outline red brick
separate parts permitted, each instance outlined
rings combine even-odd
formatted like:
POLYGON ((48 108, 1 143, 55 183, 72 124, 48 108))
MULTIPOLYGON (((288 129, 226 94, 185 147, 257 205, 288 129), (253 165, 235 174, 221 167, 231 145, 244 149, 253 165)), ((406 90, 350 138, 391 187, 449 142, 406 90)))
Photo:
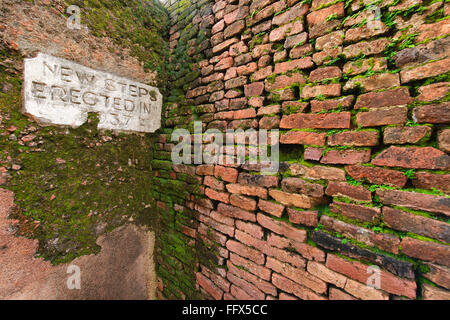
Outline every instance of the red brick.
POLYGON ((421 235, 439 240, 448 243, 450 242, 450 225, 444 222, 428 218, 403 211, 393 209, 389 207, 383 207, 383 220, 390 228, 406 232, 412 232, 421 235))
POLYGON ((328 283, 330 283, 338 287, 343 288, 347 282, 347 278, 338 273, 335 272, 329 269, 324 265, 316 262, 310 261, 308 264, 307 271, 311 274, 324 281, 328 283))
POLYGON ((255 211, 256 209, 256 201, 250 198, 248 198, 244 196, 236 194, 232 194, 229 199, 230 203, 235 206, 248 211, 255 211))
POLYGON ((435 38, 450 33, 448 20, 444 20, 430 24, 424 24, 419 27, 419 35, 416 40, 417 42, 421 42, 427 39, 435 38))
POLYGON ((437 140, 439 149, 440 149, 446 152, 450 153, 450 129, 443 129, 438 132, 438 136, 437 140))
MULTIPOLYGON (((321 262, 325 261, 325 253, 321 250, 308 244, 281 237, 275 234, 270 233, 267 238, 267 244, 274 247, 282 249, 294 249, 303 257, 309 260, 313 260, 321 262)), ((269 254, 275 257, 282 261, 280 255, 269 254)), ((290 263, 299 267, 303 266, 300 264, 296 264, 290 263)), ((283 260, 286 262, 289 262, 288 258, 283 260)))
POLYGON ((344 35, 343 31, 339 30, 339 31, 332 32, 316 39, 315 46, 316 50, 331 49, 338 46, 342 45, 343 41, 344 35))
MULTIPOLYGON (((327 255, 327 261, 326 266, 331 269, 361 283, 366 284, 368 279, 372 275, 366 271, 370 266, 354 261, 348 261, 331 254, 327 255)), ((416 285, 415 281, 403 279, 383 270, 380 270, 380 285, 382 290, 396 295, 408 297, 414 299, 416 298, 416 285)))
POLYGON ((211 295, 214 299, 219 300, 223 297, 223 291, 218 288, 207 278, 202 274, 199 272, 196 273, 196 278, 197 282, 207 293, 211 295))
POLYGON ((352 42, 354 42, 369 38, 386 33, 389 29, 383 22, 379 21, 375 22, 377 23, 376 28, 370 28, 367 24, 361 27, 353 28, 348 29, 345 34, 345 41, 352 42))
POLYGON ((241 185, 242 184, 266 187, 277 187, 279 178, 276 176, 257 174, 240 173, 238 181, 241 185))
POLYGON ((264 83, 262 82, 255 82, 244 86, 244 92, 246 97, 253 96, 259 96, 263 93, 264 89, 264 83))
POLYGON ((257 218, 258 223, 265 228, 270 230, 274 232, 285 236, 288 238, 301 242, 305 242, 307 236, 305 230, 298 229, 286 223, 286 222, 274 220, 269 217, 265 216, 264 214, 258 213, 257 218))
POLYGON ((251 15, 249 20, 247 22, 249 26, 254 24, 267 18, 282 10, 285 6, 285 2, 286 1, 283 0, 276 2, 258 11, 253 15, 251 15))
POLYGON ((377 222, 380 218, 381 214, 381 209, 374 207, 368 207, 361 205, 340 202, 334 201, 330 206, 330 211, 336 213, 341 214, 349 218, 373 223, 373 222, 377 222))
POLYGON ((282 205, 277 204, 272 202, 261 199, 259 199, 258 206, 259 209, 265 212, 277 217, 281 217, 283 213, 285 207, 282 205))
POLYGON ((429 263, 425 264, 429 267, 429 272, 422 275, 426 278, 430 280, 438 285, 447 289, 450 290, 450 272, 449 268, 429 263))
POLYGON ((341 94, 341 85, 337 83, 333 83, 331 84, 324 85, 308 86, 304 86, 301 90, 300 96, 305 99, 312 98, 314 98, 318 96, 331 97, 340 96, 341 94))
POLYGON ((302 84, 306 82, 306 80, 304 76, 300 73, 294 73, 290 75, 283 75, 276 77, 273 81, 271 80, 266 79, 265 81, 265 85, 266 91, 270 91, 287 88, 293 85, 294 84, 302 84))
POLYGON ((199 215, 199 221, 200 221, 206 225, 219 232, 227 235, 231 237, 234 236, 234 227, 227 225, 221 223, 215 220, 210 218, 203 215, 199 215))
POLYGON ((243 20, 239 20, 230 25, 223 31, 224 37, 226 39, 239 34, 245 29, 245 23, 243 20))
POLYGON ((411 180, 416 188, 427 189, 431 189, 435 188, 443 191, 450 194, 450 174, 435 174, 422 171, 424 172, 416 172, 415 175, 416 179, 411 180))
POLYGON ((356 300, 356 298, 355 298, 349 294, 345 293, 345 292, 335 288, 330 288, 329 291, 329 300, 356 300))
POLYGON ((320 221, 320 222, 324 227, 327 230, 331 232, 337 232, 351 238, 356 240, 369 246, 375 247, 395 254, 399 254, 399 249, 400 239, 394 235, 382 233, 375 233, 374 231, 357 226, 352 224, 337 220, 325 215, 322 215, 320 221))
POLYGON ((363 300, 389 300, 389 295, 384 292, 383 292, 372 287, 367 286, 366 284, 362 284, 353 280, 349 279, 346 284, 345 288, 344 289, 350 294, 363 300))
POLYGON ((397 167, 420 169, 447 170, 450 168, 450 158, 448 155, 441 151, 432 147, 400 147, 392 146, 379 154, 372 160, 372 164, 380 166, 397 167))
POLYGON ((307 272, 303 270, 289 265, 290 264, 283 263, 271 257, 267 257, 267 261, 266 265, 267 267, 299 284, 312 290, 320 294, 326 292, 327 288, 327 284, 323 281, 307 272))
POLYGON ((318 113, 318 112, 331 110, 339 108, 344 109, 348 109, 351 107, 353 100, 354 96, 349 96, 341 98, 324 100, 314 100, 310 101, 311 105, 311 112, 314 113, 318 113))
POLYGON ((406 123, 407 119, 408 108, 403 106, 396 107, 392 107, 372 110, 367 112, 359 112, 356 117, 356 122, 359 126, 366 127, 380 126, 396 124, 402 124, 406 123))
POLYGON ((417 258, 421 260, 428 261, 447 266, 448 268, 450 265, 450 250, 449 246, 432 242, 418 240, 413 238, 405 237, 401 243, 402 253, 413 258, 417 258))
POLYGON ((364 78, 354 78, 346 83, 343 90, 348 90, 353 89, 359 86, 366 92, 378 90, 383 89, 387 89, 400 86, 399 74, 395 73, 383 73, 379 74, 375 74, 364 78))
POLYGON ((383 204, 402 206, 413 209, 419 210, 423 210, 440 214, 444 214, 450 217, 450 198, 442 196, 437 196, 429 194, 396 190, 384 190, 378 189, 376 192, 383 204))
POLYGON ((287 49, 291 48, 305 44, 308 38, 308 33, 304 32, 302 32, 302 33, 290 36, 287 38, 284 44, 284 48, 287 49))
POLYGON ((225 89, 230 89, 242 86, 246 84, 247 82, 247 77, 243 76, 240 76, 240 77, 228 80, 225 83, 225 89))
POLYGON ((250 283, 241 278, 236 276, 233 273, 229 272, 227 274, 227 279, 237 287, 243 290, 248 294, 254 299, 259 300, 264 300, 265 296, 263 292, 250 283))
POLYGON ((408 88, 403 87, 394 89, 377 92, 370 92, 359 96, 355 105, 354 109, 365 108, 376 108, 392 106, 405 105, 411 103, 413 100, 409 93, 408 88))
POLYGON ((266 117, 262 117, 259 122, 259 128, 269 130, 279 128, 280 121, 280 117, 278 116, 264 116, 266 117))
POLYGON ((298 20, 284 25, 271 31, 269 36, 269 40, 270 42, 274 42, 282 40, 289 36, 296 34, 297 34, 303 31, 303 25, 302 21, 298 20))
POLYGON ((275 69, 274 71, 276 74, 283 73, 297 69, 307 69, 313 67, 313 63, 311 57, 307 57, 299 59, 298 59, 287 62, 283 62, 275 64, 275 69))
POLYGON ((418 90, 420 94, 416 99, 419 101, 432 101, 440 99, 445 97, 449 90, 449 88, 450 82, 443 82, 439 83, 436 83, 420 87, 419 88, 418 90))
POLYGON ((281 14, 275 16, 272 20, 272 24, 277 25, 282 25, 291 21, 301 16, 305 15, 308 11, 309 6, 306 4, 299 3, 285 12, 281 14))
POLYGON ((422 66, 412 69, 404 70, 400 72, 401 80, 402 84, 412 81, 436 76, 450 71, 450 58, 432 62, 431 62, 422 66))
POLYGON ((287 177, 282 180, 282 190, 286 192, 301 194, 319 198, 324 195, 324 188, 321 184, 311 183, 307 182, 300 178, 291 177, 287 177))
POLYGON ((262 239, 264 235, 264 233, 261 227, 255 224, 247 222, 239 221, 241 220, 236 220, 236 228, 247 233, 253 237, 258 239, 262 239))
POLYGON ((356 75, 363 74, 370 70, 376 72, 381 71, 385 71, 387 68, 387 62, 386 58, 378 58, 370 57, 372 58, 362 60, 350 61, 343 66, 343 70, 344 74, 349 75, 356 75))
POLYGON ((347 150, 331 150, 326 153, 322 158, 320 162, 324 164, 355 164, 362 163, 370 161, 371 150, 353 150, 349 149, 347 150))
POLYGON ((309 209, 323 202, 323 199, 313 198, 305 195, 289 193, 274 189, 273 189, 268 192, 272 198, 286 206, 293 206, 298 208, 309 209))
POLYGON ((338 113, 316 114, 294 114, 287 116, 283 116, 281 121, 280 128, 286 129, 301 128, 309 128, 326 129, 341 128, 348 129, 350 126, 351 113, 347 112, 342 112, 338 113))
POLYGON ((241 119, 252 118, 256 117, 256 113, 254 108, 250 108, 248 109, 238 110, 234 111, 233 116, 234 119, 241 119))
POLYGON ((290 131, 281 135, 280 140, 280 144, 297 144, 316 145, 321 146, 325 145, 326 133, 319 133, 304 131, 290 131))
POLYGON ((309 103, 298 101, 283 101, 282 106, 283 113, 300 113, 304 111, 307 108, 308 104, 309 103))
POLYGON ((443 124, 450 123, 450 102, 445 102, 445 103, 430 105, 421 106, 414 109, 413 112, 414 119, 419 123, 426 123, 443 124))
POLYGON ((384 137, 384 144, 412 144, 417 143, 426 137, 430 136, 432 131, 431 127, 425 126, 404 127, 400 127, 396 126, 397 127, 389 127, 385 128, 383 133, 384 137))
POLYGON ((360 165, 352 165, 344 167, 349 175, 356 180, 360 181, 364 181, 364 179, 373 184, 382 185, 388 185, 397 187, 402 188, 406 185, 407 177, 403 173, 398 171, 381 168, 364 166, 360 165))
POLYGON ((323 153, 325 149, 321 148, 315 148, 309 147, 305 149, 304 154, 304 159, 307 160, 319 161, 322 157, 323 153))
POLYGON ((265 199, 267 199, 268 195, 267 189, 260 187, 256 186, 252 186, 237 184, 228 184, 226 187, 229 192, 232 193, 241 194, 251 196, 256 196, 265 199))
POLYGON ((221 203, 218 204, 217 210, 218 212, 227 216, 230 217, 243 220, 251 221, 255 222, 256 218, 255 214, 241 209, 239 208, 221 203))
POLYGON ((231 57, 227 57, 219 61, 214 67, 215 71, 219 71, 228 69, 229 68, 233 65, 234 61, 235 60, 231 57))
POLYGON ((340 78, 342 74, 342 73, 339 67, 331 66, 329 67, 324 67, 316 69, 311 72, 309 77, 309 81, 314 82, 323 80, 327 79, 340 78))
POLYGON ((267 66, 267 67, 260 69, 252 74, 251 79, 253 81, 258 81, 263 80, 272 75, 273 71, 272 72, 273 68, 271 65, 267 66))
POLYGON ((231 251, 260 265, 264 264, 265 260, 264 255, 258 251, 247 246, 239 242, 233 240, 229 240, 226 244, 227 249, 231 251))
POLYGON ((233 11, 229 13, 224 16, 224 20, 227 25, 229 25, 233 23, 238 20, 242 19, 248 16, 249 12, 249 7, 247 6, 240 6, 240 7, 233 11))
POLYGON ((205 195, 211 199, 223 202, 224 203, 229 203, 229 197, 230 197, 228 193, 217 191, 213 189, 207 188, 205 190, 205 195))
POLYGON ((333 134, 328 137, 328 145, 333 146, 341 145, 342 146, 353 146, 357 147, 368 146, 374 146, 378 145, 378 131, 346 131, 339 133, 333 134))
POLYGON ((344 3, 336 3, 338 4, 319 10, 315 11, 307 15, 307 21, 310 27, 314 26, 315 25, 324 23, 329 16, 335 14, 339 17, 345 16, 344 15, 344 3))
POLYGON ((372 201, 371 192, 362 186, 357 186, 351 185, 345 182, 330 181, 325 192, 327 195, 335 197, 336 196, 342 196, 347 197, 354 200, 361 201, 372 201))
POLYGON ((313 48, 311 44, 307 43, 307 44, 300 46, 292 48, 289 53, 289 57, 292 59, 297 59, 305 56, 313 52, 313 48))
POLYGON ((446 301, 450 300, 450 292, 446 290, 443 290, 437 287, 431 286, 433 285, 424 284, 422 287, 422 296, 423 300, 437 300, 446 301))
POLYGON ((323 296, 317 294, 310 290, 305 287, 298 284, 293 281, 275 273, 274 273, 272 277, 272 283, 278 288, 287 292, 295 295, 303 300, 326 300, 323 296))
POLYGON ((220 53, 221 52, 227 49, 233 44, 238 42, 240 41, 236 38, 231 38, 214 46, 212 50, 214 54, 220 53))
POLYGON ((276 295, 277 293, 276 287, 274 286, 269 282, 265 281, 246 271, 237 267, 230 262, 228 260, 227 264, 228 270, 233 274, 241 278, 254 285, 260 290, 265 293, 268 294, 276 295))
POLYGON ((377 54, 382 53, 390 42, 390 40, 386 38, 381 38, 376 40, 368 41, 362 41, 348 46, 343 49, 343 53, 347 59, 356 57, 362 54, 368 56, 377 54))
POLYGON ((306 225, 307 226, 313 227, 317 227, 318 223, 318 212, 316 211, 301 211, 293 209, 288 208, 287 211, 289 215, 289 221, 294 224, 306 225))
POLYGON ((270 280, 271 272, 269 269, 263 266, 254 263, 233 253, 230 253, 230 262, 239 267, 243 267, 244 268, 250 272, 264 280, 268 281, 270 280))
POLYGON ((220 166, 215 166, 214 176, 227 182, 234 183, 237 181, 238 173, 237 169, 220 166))

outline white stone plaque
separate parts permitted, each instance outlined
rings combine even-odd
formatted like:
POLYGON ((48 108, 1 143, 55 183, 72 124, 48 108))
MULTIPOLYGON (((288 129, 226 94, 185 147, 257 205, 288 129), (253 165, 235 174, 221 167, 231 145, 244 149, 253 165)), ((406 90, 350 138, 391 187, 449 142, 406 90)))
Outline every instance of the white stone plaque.
POLYGON ((104 72, 95 70, 67 60, 40 53, 36 58, 25 59, 24 104, 23 113, 34 117, 40 124, 70 126, 75 128, 80 126, 87 121, 88 112, 94 112, 99 114, 100 121, 97 129, 104 129, 135 132, 155 132, 161 125, 162 96, 157 88, 104 72))

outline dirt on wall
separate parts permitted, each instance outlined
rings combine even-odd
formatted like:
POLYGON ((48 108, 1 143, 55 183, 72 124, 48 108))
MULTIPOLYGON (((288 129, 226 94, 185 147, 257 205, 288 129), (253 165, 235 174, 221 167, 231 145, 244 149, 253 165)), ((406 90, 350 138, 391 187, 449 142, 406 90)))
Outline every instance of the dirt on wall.
POLYGON ((0 244, 0 284, 0 297, 6 299, 151 299, 155 298, 154 260, 153 256, 154 234, 150 229, 154 221, 151 179, 152 142, 148 134, 127 134, 97 130, 98 116, 91 114, 87 123, 78 129, 50 126, 42 127, 21 113, 22 102, 23 60, 40 52, 71 60, 92 68, 159 87, 164 91, 165 27, 167 16, 165 9, 156 1, 128 1, 126 5, 120 1, 33 1, 1 0, 0 5, 0 181, 2 196, 2 218, 0 244), (66 280, 71 275, 66 272, 70 264, 78 264, 82 274, 81 290, 67 290, 66 280), (80 9, 81 25, 79 29, 71 29, 66 25, 70 14, 66 9, 71 5, 78 5, 80 9))

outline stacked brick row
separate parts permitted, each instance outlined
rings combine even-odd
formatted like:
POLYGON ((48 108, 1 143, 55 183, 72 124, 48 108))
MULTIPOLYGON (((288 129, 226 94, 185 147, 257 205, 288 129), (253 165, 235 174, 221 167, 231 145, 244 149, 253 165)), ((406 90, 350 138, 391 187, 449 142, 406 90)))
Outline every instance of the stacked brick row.
MULTIPOLYGON (((192 71, 173 73, 171 94, 166 105, 166 128, 159 138, 157 157, 164 163, 163 170, 153 169, 167 184, 160 189, 169 194, 173 185, 183 183, 176 206, 161 194, 159 204, 180 218, 179 231, 191 245, 195 265, 185 266, 182 259, 179 268, 193 267, 197 289, 209 299, 450 299, 450 223, 450 159, 449 46, 447 37, 450 33, 449 5, 442 2, 426 3, 418 0, 370 1, 223 0, 182 7, 176 3, 172 10, 173 26, 170 33, 172 56, 181 54, 179 48, 187 43, 184 59, 172 59, 182 67, 185 60, 192 64, 192 71), (205 129, 280 129, 281 170, 275 175, 260 174, 261 166, 228 162, 222 165, 175 165, 170 163, 170 152, 176 143, 170 141, 170 133, 177 127, 189 128, 194 119, 202 119, 205 129), (379 267, 379 285, 366 285, 377 271, 379 267), (182 22, 191 16, 192 24, 182 22)), ((176 278, 160 277, 161 297, 172 298, 164 292, 167 285, 177 287, 176 278)), ((236 151, 226 149, 231 160, 236 151)))

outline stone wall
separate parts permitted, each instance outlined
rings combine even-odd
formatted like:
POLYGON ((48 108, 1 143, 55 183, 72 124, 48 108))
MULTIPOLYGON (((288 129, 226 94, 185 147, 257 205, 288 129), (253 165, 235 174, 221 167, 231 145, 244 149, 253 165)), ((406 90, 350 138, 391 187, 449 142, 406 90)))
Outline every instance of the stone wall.
MULTIPOLYGON (((449 61, 449 4, 442 1, 402 0, 398 1, 250 0, 186 1, 167 1, 171 19, 170 40, 169 89, 165 109, 164 129, 157 137, 152 165, 160 225, 157 230, 159 298, 261 299, 450 299, 450 260, 449 137, 450 109, 448 89, 449 61), (229 164, 219 165, 173 165, 170 154, 177 142, 170 139, 175 128, 193 129, 193 120, 202 120, 204 129, 280 129, 280 171, 274 175, 262 175, 258 166, 229 164), (379 286, 369 281, 379 275, 379 286), (367 286, 368 281, 377 287, 367 286)), ((227 150, 228 156, 233 157, 235 150, 227 150)))

